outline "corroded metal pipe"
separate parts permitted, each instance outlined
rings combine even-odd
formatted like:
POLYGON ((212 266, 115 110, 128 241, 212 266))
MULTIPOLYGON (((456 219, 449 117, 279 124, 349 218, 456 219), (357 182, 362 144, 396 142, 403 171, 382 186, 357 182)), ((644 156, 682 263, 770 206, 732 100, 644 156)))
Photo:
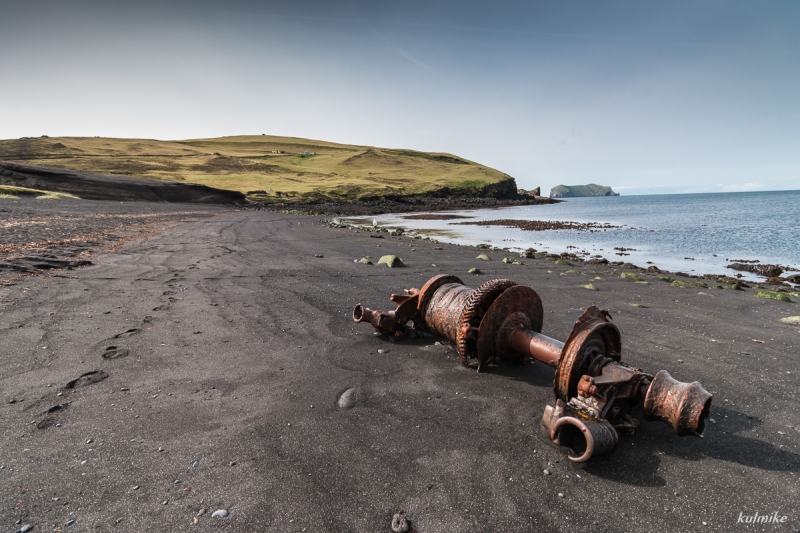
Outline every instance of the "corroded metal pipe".
POLYGON ((421 289, 407 289, 405 295, 392 295, 390 299, 399 305, 396 310, 385 313, 368 309, 359 304, 354 308, 353 317, 356 322, 369 321, 378 332, 391 335, 401 335, 411 329, 426 331, 446 338, 454 344, 465 365, 476 359, 478 372, 497 360, 526 361, 536 360, 555 368, 554 389, 556 402, 545 409, 542 424, 553 442, 570 448, 570 460, 583 463, 595 455, 611 453, 616 447, 620 432, 632 433, 640 423, 629 414, 637 406, 642 404, 645 420, 661 420, 670 425, 677 435, 702 436, 713 396, 698 382, 684 383, 675 380, 664 369, 653 376, 621 362, 621 337, 608 312, 591 305, 579 318, 565 343, 542 334, 543 310, 541 300, 534 290, 505 279, 490 280, 476 289, 467 288, 456 276, 442 275, 430 279, 421 289))

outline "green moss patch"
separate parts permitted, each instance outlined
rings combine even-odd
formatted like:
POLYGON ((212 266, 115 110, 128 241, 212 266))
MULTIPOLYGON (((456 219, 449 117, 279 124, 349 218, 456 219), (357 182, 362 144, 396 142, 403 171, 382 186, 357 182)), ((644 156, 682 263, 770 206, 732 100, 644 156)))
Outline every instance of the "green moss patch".
POLYGON ((755 294, 755 298, 762 298, 771 299, 787 303, 791 303, 793 302, 788 294, 776 291, 764 290, 757 290, 755 294))

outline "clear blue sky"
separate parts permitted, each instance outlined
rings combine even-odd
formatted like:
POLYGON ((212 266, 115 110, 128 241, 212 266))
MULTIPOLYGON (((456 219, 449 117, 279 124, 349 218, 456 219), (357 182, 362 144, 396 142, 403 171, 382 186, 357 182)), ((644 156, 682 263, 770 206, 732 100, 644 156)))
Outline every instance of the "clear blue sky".
POLYGON ((785 189, 800 189, 800 1, 659 1, 449 2, 245 2, 142 2, 6 1, 0 16, 0 139, 27 136, 102 136, 174 139, 262 133, 454 153, 509 173, 525 188, 594 182, 609 185, 624 194, 785 189))

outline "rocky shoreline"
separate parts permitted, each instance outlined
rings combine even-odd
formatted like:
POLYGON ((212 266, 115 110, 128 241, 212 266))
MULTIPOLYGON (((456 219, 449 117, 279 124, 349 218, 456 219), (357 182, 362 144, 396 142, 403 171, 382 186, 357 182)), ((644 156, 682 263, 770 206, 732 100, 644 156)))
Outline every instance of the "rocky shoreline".
POLYGON ((514 198, 468 197, 446 197, 420 196, 398 197, 364 201, 350 202, 341 202, 325 201, 304 203, 300 202, 294 202, 282 204, 251 202, 247 209, 259 210, 286 211, 301 213, 340 216, 366 216, 390 213, 410 213, 428 211, 444 211, 474 209, 480 209, 549 204, 559 202, 548 198, 520 195, 514 198))
MULTIPOLYGON (((764 277, 764 281, 754 282, 743 280, 741 274, 730 275, 723 273, 717 273, 697 275, 679 271, 663 270, 654 265, 643 267, 624 261, 611 261, 600 256, 584 257, 575 253, 567 252, 555 254, 530 248, 516 255, 507 248, 479 244, 476 249, 497 251, 526 258, 543 257, 553 261, 562 261, 566 264, 581 263, 596 265, 618 267, 651 274, 664 281, 675 282, 671 276, 708 280, 717 288, 732 288, 738 290, 743 287, 759 289, 761 285, 768 286, 776 292, 798 296, 797 292, 800 288, 800 275, 792 275, 785 278, 777 277, 783 272, 797 270, 790 267, 775 265, 759 264, 759 260, 751 260, 751 264, 735 263, 727 267, 737 270, 747 271, 764 277)), ((488 221, 477 221, 453 222, 460 225, 493 225, 518 227, 530 231, 562 230, 587 231, 599 231, 617 226, 597 223, 578 223, 554 221, 530 221, 507 219, 488 221)), ((372 233, 376 236, 383 234, 421 238, 416 232, 407 232, 402 229, 389 229, 345 222, 337 218, 329 220, 330 226, 372 233)), ((423 215, 423 220, 454 220, 461 217, 454 215, 433 215, 423 215)), ((405 218, 414 219, 420 216, 412 215, 405 218)), ((625 250, 623 247, 614 250, 625 250)), ((616 255, 627 255, 622 252, 616 255)), ((470 245, 455 245, 470 247, 470 245)))

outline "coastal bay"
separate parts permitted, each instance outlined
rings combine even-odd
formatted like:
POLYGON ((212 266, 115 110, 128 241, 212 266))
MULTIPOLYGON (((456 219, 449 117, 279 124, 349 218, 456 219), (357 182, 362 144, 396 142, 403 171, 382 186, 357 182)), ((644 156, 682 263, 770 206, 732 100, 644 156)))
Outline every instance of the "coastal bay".
MULTIPOLYGON (((798 380, 794 362, 799 328, 779 320, 800 314, 799 304, 754 298, 754 291, 717 290, 669 284, 641 272, 642 284, 623 274, 636 272, 613 266, 555 263, 542 257, 522 259, 523 265, 500 262, 509 253, 330 226, 328 217, 210 207, 202 217, 166 221, 139 239, 87 255, 93 265, 22 277, 0 288, 0 389, 5 393, 0 411, 0 496, 17 504, 1 512, 0 527, 11 530, 29 522, 42 528, 74 519, 79 527, 125 531, 190 529, 193 521, 210 522, 213 509, 228 510, 225 526, 238 530, 307 531, 387 530, 393 514, 402 510, 416 531, 625 530, 729 530, 740 512, 788 510, 798 498, 797 406, 790 400, 798 380), (553 370, 543 365, 496 365, 483 375, 462 367, 454 348, 434 337, 390 342, 350 318, 355 303, 386 310, 393 308, 387 297, 442 273, 456 274, 472 288, 492 278, 509 278, 536 289, 545 304, 544 334, 564 340, 582 309, 593 303, 610 311, 623 336, 623 361, 651 372, 664 368, 683 381, 699 380, 715 395, 705 438, 678 438, 663 424, 644 422, 635 435, 623 437, 615 454, 584 465, 574 464, 539 431, 542 410, 552 399, 553 370), (359 264, 353 260, 389 254, 403 258, 404 268, 359 264), (355 388, 353 408, 339 407, 341 394, 355 388), (614 505, 599 509, 593 503, 598 493, 614 505), (466 273, 479 266, 482 276, 466 273)), ((53 218, 59 209, 111 214, 102 202, 39 203, 31 199, 25 208, 53 218)), ((154 204, 132 203, 125 208, 147 214, 154 204)))

